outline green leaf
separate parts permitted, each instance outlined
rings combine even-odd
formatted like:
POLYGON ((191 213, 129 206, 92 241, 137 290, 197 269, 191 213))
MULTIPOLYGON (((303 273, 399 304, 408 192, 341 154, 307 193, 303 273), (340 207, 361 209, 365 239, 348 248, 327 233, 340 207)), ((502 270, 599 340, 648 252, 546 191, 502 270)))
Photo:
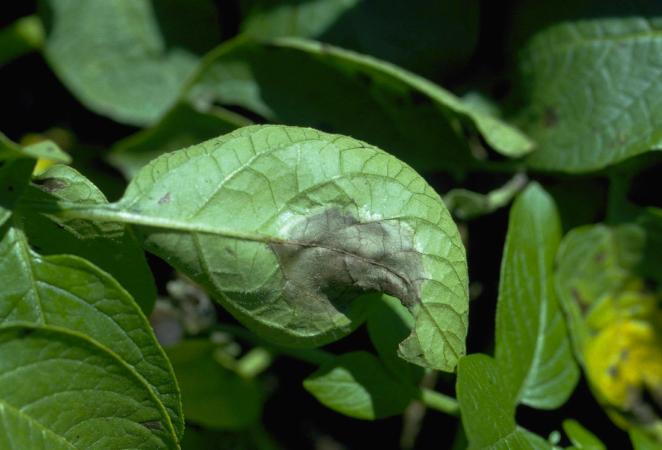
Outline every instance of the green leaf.
POLYGON ((515 399, 510 395, 510 391, 507 387, 508 379, 502 372, 495 360, 486 355, 480 354, 473 354, 460 359, 458 368, 457 389, 457 395, 460 406, 462 423, 468 439, 470 450, 487 449, 495 450, 500 449, 529 449, 533 450, 548 449, 553 447, 543 439, 516 425, 515 418, 515 399))
POLYGON ((38 49, 43 45, 44 37, 44 32, 42 23, 37 16, 26 16, 17 20, 7 27, 0 29, 0 67, 25 54, 38 49))
POLYGON ((641 259, 645 236, 642 229, 635 225, 625 225, 613 228, 601 224, 575 228, 564 237, 558 249, 555 280, 558 296, 566 315, 570 332, 575 350, 575 355, 582 363, 584 342, 587 337, 588 330, 584 321, 584 317, 587 311, 595 306, 604 295, 621 290, 632 280, 634 275, 632 271, 641 259))
POLYGON ((9 450, 51 450, 140 448, 161 449, 179 449, 166 411, 150 385, 128 364, 109 348, 98 344, 82 335, 59 327, 21 324, 0 326, 0 447, 9 450))
POLYGON ((141 170, 119 202, 105 207, 75 206, 60 212, 69 216, 134 224, 144 239, 145 247, 206 287, 221 304, 246 325, 277 344, 312 346, 322 345, 346 335, 362 322, 366 303, 354 299, 364 292, 382 292, 398 297, 416 319, 411 335, 400 344, 399 354, 409 362, 451 372, 464 351, 467 326, 468 291, 465 252, 456 227, 437 194, 417 173, 401 162, 377 148, 352 138, 301 128, 277 126, 251 126, 183 150, 160 157, 141 170))
POLYGON ((395 66, 374 58, 313 41, 294 38, 282 38, 268 43, 258 44, 243 40, 235 40, 221 46, 210 54, 191 83, 188 99, 202 109, 214 102, 226 105, 238 105, 256 112, 269 120, 295 125, 305 125, 354 136, 379 145, 416 167, 432 170, 442 168, 456 170, 476 163, 471 157, 466 141, 459 136, 461 124, 477 129, 491 146, 506 156, 519 157, 531 151, 532 143, 520 131, 468 103, 429 81, 395 66))
POLYGON ((185 103, 179 103, 155 125, 132 135, 120 141, 114 145, 109 156, 109 161, 121 171, 127 179, 133 178, 138 170, 155 158, 164 153, 189 146, 210 138, 229 132, 241 126, 249 125, 249 121, 228 111, 218 108, 214 108, 207 112, 200 112, 185 103))
POLYGON ((528 182, 528 178, 523 174, 517 174, 502 186, 486 194, 482 194, 468 190, 459 188, 450 190, 443 198, 447 207, 454 215, 463 220, 472 219, 482 215, 488 214, 508 204, 513 198, 528 182))
POLYGON ((214 359, 214 353, 219 347, 208 340, 197 339, 184 341, 165 350, 173 365, 177 379, 182 391, 183 406, 186 419, 209 428, 233 429, 246 427, 258 421, 261 415, 262 403, 260 389, 255 380, 244 379, 221 365, 214 359))
POLYGON ((195 68, 202 54, 214 46, 220 40, 215 9, 211 1, 199 0, 188 2, 186 8, 181 8, 181 3, 175 0, 153 2, 146 0, 45 0, 45 12, 42 16, 47 24, 45 55, 53 69, 63 82, 84 105, 96 112, 121 122, 138 125, 153 123, 176 101, 181 87, 195 68))
POLYGON ((556 298, 554 287, 554 260, 561 236, 561 228, 558 214, 553 200, 537 183, 532 183, 517 199, 512 207, 502 262, 496 318, 496 359, 508 377, 505 387, 516 402, 543 409, 554 409, 564 403, 572 392, 578 380, 579 371, 573 357, 564 318, 556 298))
MULTIPOLYGON (((138 303, 145 314, 149 314, 153 307, 156 299, 156 289, 151 271, 146 261, 144 253, 132 230, 123 225, 111 225, 99 226, 94 222, 78 220, 65 221, 35 213, 27 209, 20 212, 25 216, 24 229, 32 246, 39 249, 42 254, 71 254, 83 257, 114 276, 129 292, 138 303)), ((92 205, 103 205, 108 203, 102 192, 92 183, 73 168, 61 165, 52 167, 34 179, 39 189, 33 187, 26 193, 26 197, 48 195, 63 200, 92 205)))
POLYGON ((8 159, 22 158, 43 159, 59 163, 67 164, 71 162, 71 158, 68 154, 61 150, 57 144, 50 140, 46 140, 30 145, 22 147, 7 138, 4 134, 0 133, 0 161, 8 159))
POLYGON ((304 387, 324 405, 334 410, 354 418, 372 420, 400 414, 416 396, 416 391, 413 386, 399 382, 389 374, 379 360, 370 353, 359 351, 344 354, 327 363, 323 364, 316 372, 304 380, 304 387))
POLYGON ((425 0, 416 0, 405 2, 394 0, 371 1, 353 0, 324 0, 312 2, 282 2, 275 0, 249 1, 248 13, 242 24, 242 34, 261 39, 289 36, 294 36, 319 39, 330 44, 372 55, 421 73, 431 76, 456 68, 467 61, 473 51, 477 41, 479 6, 476 0, 461 2, 429 2, 425 0))
POLYGON ((424 373, 422 368, 403 361, 398 355, 398 344, 409 335, 414 326, 414 321, 412 316, 399 300, 387 295, 383 295, 376 298, 367 320, 367 327, 370 338, 383 364, 393 375, 407 382, 418 385, 424 373))
POLYGON ((573 445, 572 449, 593 450, 606 450, 606 446, 592 433, 585 428, 578 422, 575 420, 567 419, 564 420, 562 425, 565 432, 567 434, 573 445))
POLYGON ((27 159, 19 159, 7 161, 0 165, 0 228, 11 216, 13 211, 18 203, 21 196, 25 191, 28 185, 35 163, 34 161, 27 159))
POLYGON ((629 434, 634 450, 660 450, 661 444, 659 443, 640 428, 634 427, 630 429, 629 434))
MULTIPOLYGON (((111 277, 83 259, 73 256, 41 256, 30 249, 22 231, 14 225, 7 222, 0 232, 1 239, 0 244, 0 286, 4 287, 0 294, 0 326, 28 323, 68 330, 84 337, 127 369, 155 398, 168 415, 158 427, 165 432, 180 436, 183 431, 183 418, 177 385, 169 363, 158 343, 147 320, 129 294, 111 277)), ((53 413, 66 413, 68 406, 53 409, 53 413)), ((18 223, 20 217, 12 220, 18 223)))
POLYGON ((522 114, 522 123, 526 131, 538 144, 538 150, 527 159, 532 168, 576 173, 600 169, 641 153, 662 147, 662 91, 658 82, 662 63, 662 18, 628 17, 564 23, 541 32, 531 42, 522 61, 523 78, 526 82, 528 106, 522 114))

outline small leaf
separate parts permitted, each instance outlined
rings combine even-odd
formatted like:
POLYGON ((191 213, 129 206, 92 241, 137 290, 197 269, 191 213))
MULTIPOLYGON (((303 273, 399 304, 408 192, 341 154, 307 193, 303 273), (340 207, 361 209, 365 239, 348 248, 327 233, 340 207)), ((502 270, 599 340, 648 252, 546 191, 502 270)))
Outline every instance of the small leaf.
POLYGON ((208 340, 197 339, 184 341, 165 350, 173 365, 177 379, 182 391, 183 406, 186 419, 199 424, 207 428, 232 429, 242 428, 257 422, 261 414, 261 392, 255 380, 244 379, 235 373, 220 365, 214 358, 214 352, 220 348, 208 340))
POLYGON ((512 207, 502 262, 496 320, 496 359, 507 375, 508 380, 506 384, 516 402, 538 408, 549 409, 557 408, 570 396, 578 380, 579 371, 573 357, 564 318, 554 292, 554 260, 561 236, 561 225, 553 199, 536 183, 529 186, 517 199, 512 207))
POLYGON ((562 425, 565 432, 571 441, 574 449, 589 450, 606 450, 606 446, 592 433, 585 428, 578 422, 575 420, 568 419, 564 420, 562 425))
POLYGON ((414 321, 412 316, 406 308, 396 298, 386 295, 382 295, 375 299, 367 320, 367 327, 370 338, 382 362, 393 375, 407 382, 418 385, 424 373, 422 368, 403 361, 398 355, 398 347, 400 342, 405 339, 414 327, 414 321))
POLYGON ((515 399, 510 395, 510 391, 507 387, 508 379, 502 372, 495 360, 484 354, 474 354, 462 358, 459 362, 457 384, 457 394, 460 407, 463 426, 469 442, 469 450, 486 449, 494 450, 521 449, 541 450, 546 449, 552 450, 552 446, 540 437, 517 426, 515 420, 515 399))
POLYGON ((458 218, 464 220, 472 219, 482 215, 488 214, 508 204, 513 198, 526 184, 528 180, 525 174, 518 174, 502 186, 486 194, 482 194, 464 189, 452 189, 443 197, 444 202, 450 211, 458 218))
MULTIPOLYGON (((169 415, 161 427, 164 432, 181 435, 183 431, 183 418, 177 385, 169 363, 159 346, 147 320, 129 294, 111 277, 83 259, 73 256, 53 256, 43 257, 30 249, 22 231, 8 222, 0 231, 0 252, 3 256, 0 260, 0 286, 5 287, 0 293, 0 326, 29 323, 38 326, 55 327, 81 335, 115 359, 145 386, 169 415)), ((52 414, 61 413, 67 409, 54 408, 52 414)))
MULTIPOLYGON (((42 254, 72 254, 83 257, 114 276, 120 284, 130 292, 145 314, 149 314, 153 307, 156 299, 156 290, 151 271, 146 261, 144 253, 132 231, 123 225, 101 226, 93 222, 80 220, 65 221, 35 213, 26 208, 20 212, 25 217, 24 229, 32 245, 39 249, 42 254)), ((108 203, 104 195, 94 184, 71 167, 61 165, 52 167, 34 179, 36 187, 32 186, 25 194, 26 198, 39 198, 45 195, 68 201, 92 205, 102 205, 108 203)))
POLYGON ((241 126, 249 125, 250 121, 230 112, 219 108, 215 108, 207 112, 199 112, 186 103, 179 103, 151 127, 140 131, 120 141, 114 145, 109 156, 110 162, 118 168, 124 174, 127 179, 132 179, 141 168, 155 158, 164 153, 186 147, 211 138, 231 131, 241 126))
POLYGON ((191 1, 185 9, 175 0, 154 2, 146 0, 47 0, 44 19, 47 23, 45 55, 54 71, 79 100, 92 110, 121 122, 137 125, 153 123, 176 101, 180 88, 195 68, 201 54, 213 47, 219 40, 215 9, 211 2, 204 0, 191 1))
POLYGON ((61 149, 55 142, 48 140, 44 140, 31 145, 21 147, 21 146, 8 139, 4 134, 0 133, 0 161, 8 159, 23 158, 31 158, 36 160, 41 159, 57 163, 62 163, 67 164, 71 162, 71 157, 61 149))
POLYGON ((416 397, 416 390, 412 385, 400 383, 387 372, 382 364, 371 354, 363 351, 344 354, 324 364, 314 373, 304 380, 304 387, 324 405, 343 414, 359 419, 372 420, 399 414, 403 412, 406 407, 416 397))
POLYGON ((463 352, 467 325, 468 292, 465 253, 456 228, 438 195, 408 166, 375 147, 347 137, 300 128, 277 126, 252 126, 157 159, 142 169, 119 202, 105 207, 78 205, 63 213, 78 217, 134 224, 150 250, 205 286, 233 315, 260 334, 281 344, 315 346, 337 340, 358 326, 365 315, 365 302, 352 301, 362 293, 378 291, 397 296, 415 317, 415 325, 409 337, 400 345, 400 354, 409 362, 441 370, 452 371, 463 352))
POLYGON ((192 81, 187 96, 201 110, 215 103, 241 106, 257 113, 269 120, 288 124, 310 126, 361 138, 384 148, 415 167, 427 170, 444 168, 455 171, 478 164, 471 156, 466 140, 459 135, 461 123, 479 131, 490 145, 505 156, 518 157, 532 151, 533 143, 515 128, 475 107, 427 80, 397 67, 374 58, 313 41, 294 38, 281 38, 268 43, 258 44, 245 40, 235 40, 221 46, 209 55, 192 81))
POLYGON ((532 41, 524 55, 521 66, 528 90, 526 94, 528 105, 521 117, 525 130, 538 144, 538 150, 528 158, 528 164, 533 168, 577 173, 601 169, 630 157, 655 149, 662 149, 662 105, 659 81, 662 59, 662 19, 658 17, 627 17, 563 23, 539 33, 532 41))
POLYGON ((9 450, 49 450, 141 448, 160 449, 179 449, 166 411, 152 389, 136 371, 109 348, 100 345, 82 335, 59 327, 23 324, 0 326, 0 439, 0 447, 9 450))

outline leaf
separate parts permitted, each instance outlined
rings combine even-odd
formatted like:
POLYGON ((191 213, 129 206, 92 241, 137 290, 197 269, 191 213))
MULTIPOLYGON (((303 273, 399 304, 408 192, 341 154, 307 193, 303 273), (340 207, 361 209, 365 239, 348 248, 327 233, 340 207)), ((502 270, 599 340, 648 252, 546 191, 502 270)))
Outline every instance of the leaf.
MULTIPOLYGON (((0 286, 5 286, 0 293, 0 325, 27 324, 42 327, 54 327, 83 337, 104 354, 111 356, 134 377, 136 381, 145 387, 168 415, 159 427, 165 432, 181 436, 183 429, 183 419, 177 385, 169 363, 157 342, 147 320, 129 294, 111 277, 83 259, 73 256, 41 256, 30 249, 23 233, 14 223, 6 223, 0 234, 0 286)), ((66 413, 67 407, 53 409, 53 413, 66 413)))
POLYGON ((260 389, 255 380, 244 379, 220 365, 214 358, 214 352, 219 348, 208 340, 197 339, 184 341, 173 347, 166 348, 167 354, 173 365, 177 379, 182 391, 184 412, 186 419, 208 428, 233 429, 242 428, 257 422, 260 418, 262 406, 260 389))
POLYGON ((155 122, 177 99, 180 88, 195 68, 201 54, 212 48, 219 40, 215 7, 208 0, 197 0, 188 3, 185 9, 175 0, 152 2, 145 0, 117 0, 109 2, 105 0, 45 0, 47 8, 42 16, 47 24, 45 55, 50 65, 61 80, 83 104, 95 112, 121 122, 136 125, 144 125, 155 122))
POLYGON ((458 365, 457 393, 463 426, 470 444, 468 449, 529 449, 536 450, 553 448, 545 440, 516 425, 515 420, 515 400, 510 394, 510 389, 504 389, 508 382, 495 360, 486 355, 480 354, 474 354, 462 358, 458 365))
POLYGON ((313 41, 294 38, 280 38, 269 43, 259 44, 244 40, 235 40, 221 46, 208 56, 189 86, 188 99, 202 110, 214 102, 226 105, 237 105, 255 112, 270 120, 289 124, 310 126, 353 136, 375 143, 416 167, 431 170, 445 168, 456 171, 463 167, 475 165, 465 140, 457 134, 462 123, 479 131, 490 145, 505 156, 518 157, 532 151, 532 143, 521 132, 470 104, 466 104, 451 93, 425 79, 390 64, 374 58, 313 41))
POLYGON ((482 194, 468 190, 459 188, 450 190, 444 197, 444 202, 449 210, 457 217, 464 220, 472 219, 482 215, 488 214, 508 204, 517 193, 525 186, 528 181, 526 175, 520 173, 515 175, 509 181, 499 188, 493 190, 486 194, 482 194))
MULTIPOLYGON (((156 299, 156 290, 152 273, 145 259, 144 252, 132 231, 123 225, 100 227, 93 222, 80 220, 64 221, 34 213, 27 209, 20 212, 25 216, 24 228, 31 244, 43 254, 72 254, 83 257, 114 276, 121 285, 128 290, 141 307, 145 314, 149 314, 153 307, 156 299)), ((108 203, 102 192, 92 183, 74 169, 66 166, 54 166, 35 178, 35 182, 41 191, 32 186, 25 196, 40 196, 45 193, 56 198, 82 204, 101 205, 108 203)))
POLYGON ((647 434, 643 430, 639 428, 634 427, 629 430, 629 434, 634 450, 660 450, 660 444, 647 434))
POLYGON ((110 162, 120 170, 128 180, 133 178, 139 169, 155 158, 164 153, 195 144, 204 140, 223 134, 250 123, 248 120, 227 111, 215 108, 207 112, 200 112, 185 103, 179 103, 157 122, 153 127, 140 131, 120 141, 114 145, 109 156, 110 162))
POLYGON ((10 218, 21 196, 27 188, 35 163, 32 160, 24 159, 13 160, 7 161, 0 165, 0 228, 10 218))
POLYGON ((503 255, 496 318, 496 360, 507 375, 506 387, 516 402, 543 409, 554 409, 564 403, 573 391, 579 376, 579 371, 573 357, 563 315, 557 301, 554 289, 554 260, 561 236, 561 225, 553 199, 537 183, 532 183, 516 200, 511 210, 508 231, 503 255))
POLYGON ((414 321, 412 316, 408 311, 396 298, 384 294, 376 299, 367 319, 367 327, 370 338, 382 362, 390 373, 404 381, 418 385, 424 373, 422 368, 403 361, 398 355, 398 344, 405 339, 414 327, 414 321))
POLYGON ((592 433, 585 428, 578 422, 575 420, 567 419, 563 421, 563 428, 566 434, 567 434, 573 445, 572 449, 593 450, 606 450, 605 445, 592 433))
POLYGON ((440 199, 428 184, 406 165, 377 148, 351 138, 301 128, 277 126, 252 126, 177 152, 160 157, 142 169, 118 203, 104 207, 75 206, 61 213, 89 219, 132 223, 144 238, 145 247, 206 287, 228 311, 259 334, 280 344, 314 346, 334 341, 352 331, 364 319, 365 302, 352 300, 364 292, 382 292, 398 297, 415 317, 415 325, 409 337, 400 344, 399 354, 409 362, 450 372, 464 351, 467 322, 468 296, 466 258, 456 227, 440 199))
POLYGON ((43 159, 54 162, 67 164, 71 162, 71 158, 68 154, 61 150, 57 144, 50 140, 46 140, 27 146, 21 146, 8 139, 4 134, 0 133, 0 161, 8 159, 22 158, 43 159))
POLYGON ((405 2, 397 1, 326 0, 311 2, 280 2, 273 0, 248 1, 247 15, 242 24, 242 34, 261 39, 290 36, 320 39, 324 42, 378 57, 417 72, 432 76, 455 69, 467 61, 474 49, 477 41, 479 6, 477 1, 431 3, 423 0, 405 2))
POLYGON ((524 79, 527 83, 526 97, 528 104, 521 116, 523 128, 538 145, 537 151, 528 158, 528 164, 535 169, 560 171, 576 173, 597 170, 650 150, 662 148, 662 104, 659 83, 662 55, 661 18, 629 17, 564 23, 541 32, 532 41, 524 55, 521 65, 524 79))
POLYGON ((8 26, 0 29, 0 67, 23 55, 40 48, 43 44, 44 36, 44 31, 41 21, 35 16, 25 16, 15 21, 8 26))
POLYGON ((359 351, 344 354, 323 365, 314 373, 304 380, 304 388, 317 398, 324 405, 334 410, 354 418, 372 420, 400 414, 416 396, 416 391, 414 387, 408 384, 403 384, 391 376, 377 358, 368 352, 359 351))
POLYGON ((165 409, 152 390, 132 367, 111 350, 81 335, 59 327, 29 324, 0 326, 0 419, 0 447, 9 450, 49 450, 141 448, 160 449, 179 449, 165 409))
POLYGON ((562 240, 556 257, 557 263, 555 279, 557 293, 567 318, 570 332, 578 360, 583 363, 583 350, 588 331, 583 317, 606 294, 623 289, 633 278, 632 270, 638 263, 641 258, 645 238, 642 229, 635 225, 628 225, 612 228, 600 224, 572 229, 562 240))

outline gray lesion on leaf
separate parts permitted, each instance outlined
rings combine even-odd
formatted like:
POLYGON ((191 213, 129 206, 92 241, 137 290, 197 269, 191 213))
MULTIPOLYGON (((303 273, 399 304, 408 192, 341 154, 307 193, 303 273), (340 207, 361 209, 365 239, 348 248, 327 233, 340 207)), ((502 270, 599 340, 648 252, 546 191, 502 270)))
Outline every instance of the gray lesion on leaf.
POLYGON ((400 299, 409 309, 420 302, 420 285, 425 278, 421 254, 414 248, 414 232, 405 222, 390 220, 376 220, 361 222, 351 215, 334 207, 300 221, 289 228, 287 239, 269 244, 277 256, 285 281, 283 292, 284 298, 296 306, 306 301, 306 309, 324 310, 333 309, 342 311, 351 300, 361 293, 376 292, 386 293, 400 299))

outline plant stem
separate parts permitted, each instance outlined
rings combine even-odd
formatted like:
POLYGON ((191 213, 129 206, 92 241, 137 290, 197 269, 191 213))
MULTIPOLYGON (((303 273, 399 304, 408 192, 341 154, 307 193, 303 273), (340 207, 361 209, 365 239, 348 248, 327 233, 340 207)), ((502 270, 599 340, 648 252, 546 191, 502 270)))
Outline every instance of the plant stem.
POLYGON ((456 399, 428 388, 421 388, 420 393, 420 399, 427 407, 450 415, 457 416, 459 413, 459 406, 456 399))
POLYGON ((44 33, 43 26, 39 18, 34 16, 27 16, 17 20, 13 23, 0 31, 0 65, 3 65, 22 55, 38 49, 42 47, 44 40, 44 33))

